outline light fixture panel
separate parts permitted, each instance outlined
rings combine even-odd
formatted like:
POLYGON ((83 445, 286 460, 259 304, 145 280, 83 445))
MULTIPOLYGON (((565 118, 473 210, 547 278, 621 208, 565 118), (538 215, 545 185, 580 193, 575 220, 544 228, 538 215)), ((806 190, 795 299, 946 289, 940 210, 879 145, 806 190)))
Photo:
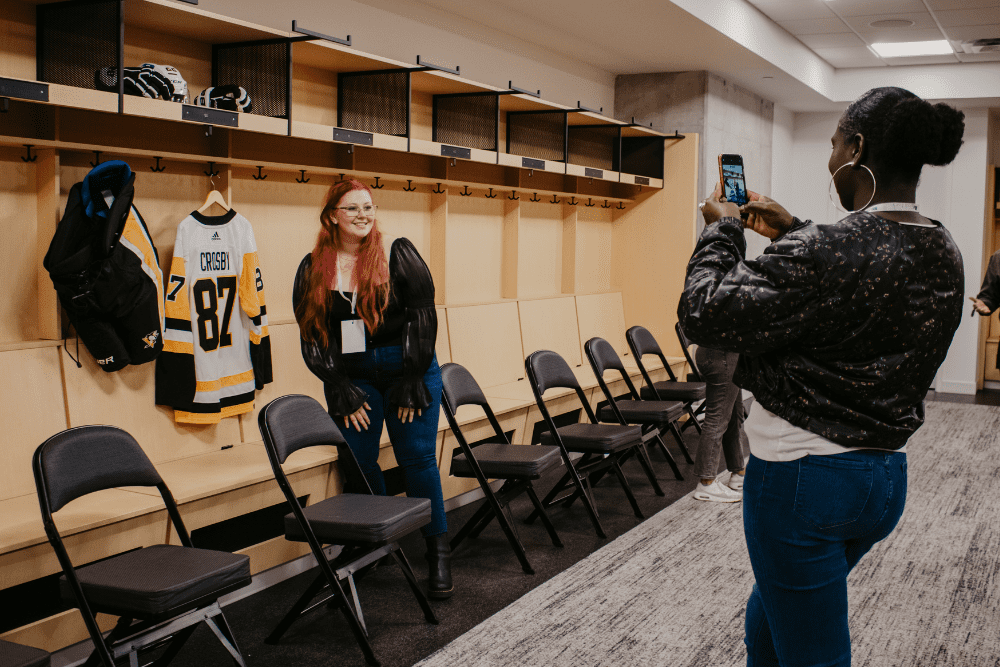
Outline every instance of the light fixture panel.
POLYGON ((884 42, 871 44, 870 48, 878 55, 883 58, 895 58, 953 54, 954 50, 948 40, 933 40, 931 41, 901 42, 884 42))

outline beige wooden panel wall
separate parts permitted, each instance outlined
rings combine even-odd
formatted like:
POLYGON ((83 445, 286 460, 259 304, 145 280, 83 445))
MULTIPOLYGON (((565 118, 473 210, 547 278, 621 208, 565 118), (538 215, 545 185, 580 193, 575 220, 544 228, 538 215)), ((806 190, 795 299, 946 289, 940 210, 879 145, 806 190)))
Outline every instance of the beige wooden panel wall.
POLYGON ((329 126, 337 125, 337 76, 335 72, 300 64, 294 64, 292 87, 293 120, 329 126))
POLYGON ((518 287, 517 294, 518 298, 553 296, 561 294, 562 270, 562 262, 563 206, 543 202, 530 202, 523 196, 520 205, 520 218, 518 230, 518 287))
POLYGON ((452 361, 451 354, 447 312, 445 308, 437 308, 436 311, 438 322, 438 329, 435 350, 439 366, 452 361))
POLYGON ((449 334, 453 361, 463 365, 483 388, 516 381, 524 376, 523 356, 517 303, 512 301, 486 305, 448 308, 449 334))
POLYGON ((35 164, 21 161, 26 149, 2 147, 0 151, 0 278, 3 282, 3 296, 0 300, 0 342, 27 341, 38 337, 37 318, 34 313, 39 292, 34 251, 37 237, 36 174, 35 164))
POLYGON ((0 419, 5 427, 3 464, 0 468, 0 500, 34 493, 35 489, 31 466, 31 458, 36 448, 49 437, 67 428, 65 404, 63 395, 60 362, 61 346, 0 352, 0 365, 7 380, 0 390, 0 419))
POLYGON ((33 80, 36 74, 35 53, 35 5, 21 2, 10 2, 4 6, 9 12, 4 21, 0 21, 0 43, 4 43, 4 63, 0 75, 23 79, 33 80))
POLYGON ((582 363, 580 338, 577 320, 576 301, 572 296, 550 299, 523 300, 518 302, 523 349, 526 357, 536 350, 552 350, 561 355, 571 367, 578 366, 582 363))
POLYGON ((446 291, 448 304, 480 303, 498 301, 501 296, 501 266, 503 227, 503 205, 500 198, 493 200, 480 196, 464 197, 452 194, 448 199, 448 216, 446 224, 446 291))
POLYGON ((612 291, 613 226, 612 221, 612 210, 598 207, 576 207, 579 208, 576 232, 576 281, 575 292, 581 294, 612 291))
MULTIPOLYGON (((187 83, 191 101, 203 90, 211 86, 211 73, 212 53, 210 44, 177 36, 152 31, 133 24, 125 32, 125 42, 124 59, 126 66, 135 66, 141 63, 167 64, 176 67, 187 83)), ((126 21, 128 21, 130 11, 139 11, 138 7, 126 4, 126 21)), ((221 82, 239 84, 239 82, 221 82)))
POLYGON ((625 320, 621 293, 616 293, 585 295, 576 296, 577 311, 582 354, 584 359, 583 345, 593 337, 601 337, 608 341, 620 356, 624 357, 629 352, 625 337, 625 320))

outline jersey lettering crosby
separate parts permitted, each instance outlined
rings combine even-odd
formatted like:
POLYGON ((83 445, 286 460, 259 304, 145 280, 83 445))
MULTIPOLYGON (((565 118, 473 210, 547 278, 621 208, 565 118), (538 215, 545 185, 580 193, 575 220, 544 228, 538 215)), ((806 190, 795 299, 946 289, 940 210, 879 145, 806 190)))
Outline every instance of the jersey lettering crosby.
POLYGON ((249 222, 235 211, 219 216, 206 216, 195 211, 179 224, 166 294, 164 349, 156 362, 156 403, 174 408, 176 422, 208 424, 219 422, 221 418, 249 412, 253 409, 254 391, 272 380, 271 359, 263 285, 252 228, 249 222))

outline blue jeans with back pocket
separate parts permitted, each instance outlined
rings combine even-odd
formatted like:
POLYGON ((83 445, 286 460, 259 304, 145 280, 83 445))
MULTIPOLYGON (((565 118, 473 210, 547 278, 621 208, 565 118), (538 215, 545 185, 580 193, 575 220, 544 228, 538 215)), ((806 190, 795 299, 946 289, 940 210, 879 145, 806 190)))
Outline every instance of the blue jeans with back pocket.
POLYGON ((871 547, 891 533, 903 513, 907 482, 906 454, 877 450, 857 450, 836 455, 810 456, 787 462, 770 462, 751 456, 746 473, 743 504, 745 537, 756 582, 747 604, 745 641, 748 651, 747 667, 849 667, 852 658, 848 622, 847 575, 871 547))

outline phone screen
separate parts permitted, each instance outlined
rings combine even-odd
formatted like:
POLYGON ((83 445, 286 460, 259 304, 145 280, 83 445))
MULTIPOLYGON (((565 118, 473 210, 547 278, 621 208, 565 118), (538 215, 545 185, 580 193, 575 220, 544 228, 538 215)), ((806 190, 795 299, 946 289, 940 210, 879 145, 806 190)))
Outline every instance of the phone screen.
POLYGON ((723 162, 721 165, 721 175, 723 187, 723 194, 727 200, 741 206, 748 202, 749 198, 745 181, 743 165, 723 162))

